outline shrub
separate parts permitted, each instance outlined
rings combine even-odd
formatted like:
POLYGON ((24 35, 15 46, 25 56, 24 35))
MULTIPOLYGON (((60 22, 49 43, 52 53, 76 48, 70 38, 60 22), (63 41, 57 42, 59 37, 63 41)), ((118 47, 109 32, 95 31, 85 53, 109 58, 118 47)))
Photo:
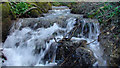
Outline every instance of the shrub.
POLYGON ((10 2, 9 4, 11 5, 11 9, 10 9, 13 13, 17 15, 22 14, 24 14, 25 11, 31 7, 33 7, 27 3, 23 2, 16 3, 10 2))

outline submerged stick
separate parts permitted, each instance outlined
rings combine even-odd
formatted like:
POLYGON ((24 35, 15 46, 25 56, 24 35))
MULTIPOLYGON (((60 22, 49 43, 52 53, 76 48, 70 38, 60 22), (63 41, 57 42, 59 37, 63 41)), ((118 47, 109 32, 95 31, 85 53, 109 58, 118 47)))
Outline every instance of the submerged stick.
POLYGON ((86 44, 87 45, 88 45, 96 41, 98 39, 95 39, 95 40, 91 42, 86 44))

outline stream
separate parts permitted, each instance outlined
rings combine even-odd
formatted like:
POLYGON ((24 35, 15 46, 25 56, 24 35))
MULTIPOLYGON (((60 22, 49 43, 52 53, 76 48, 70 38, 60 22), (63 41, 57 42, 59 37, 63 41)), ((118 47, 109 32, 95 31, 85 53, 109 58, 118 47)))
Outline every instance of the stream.
POLYGON ((106 60, 104 59, 103 58, 103 48, 100 46, 98 41, 97 40, 100 33, 99 26, 99 24, 97 20, 91 19, 83 18, 83 15, 75 14, 70 13, 70 9, 69 8, 65 6, 61 6, 57 7, 53 6, 52 9, 48 13, 44 14, 44 17, 33 18, 29 18, 19 19, 18 22, 14 22, 14 23, 10 31, 10 33, 7 37, 7 38, 3 44, 3 54, 6 56, 7 60, 4 60, 3 66, 57 66, 59 60, 56 60, 56 57, 60 55, 55 54, 57 53, 56 49, 57 50, 59 45, 56 43, 54 42, 58 41, 57 42, 67 35, 66 38, 70 38, 69 37, 68 33, 74 28, 76 23, 78 23, 77 20, 78 19, 82 20, 81 21, 81 27, 79 27, 77 34, 74 36, 72 36, 71 41, 76 41, 78 42, 82 40, 86 40, 90 44, 85 47, 89 49, 93 52, 93 54, 94 56, 97 61, 92 65, 95 66, 106 66, 107 64, 106 60), (92 42, 93 41, 95 42, 92 42), (90 43, 91 42, 93 43, 90 43))

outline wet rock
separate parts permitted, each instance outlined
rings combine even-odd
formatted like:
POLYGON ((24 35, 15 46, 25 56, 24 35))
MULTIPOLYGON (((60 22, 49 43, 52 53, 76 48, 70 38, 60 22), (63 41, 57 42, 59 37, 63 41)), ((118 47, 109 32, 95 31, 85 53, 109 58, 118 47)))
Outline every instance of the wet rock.
MULTIPOLYGON (((83 61, 82 62, 84 62, 82 65, 82 63, 79 65, 85 66, 83 65, 92 66, 96 61, 96 60, 94 56, 93 55, 92 51, 86 48, 80 47, 76 49, 76 53, 78 57, 79 56, 83 61)), ((81 62, 81 60, 79 60, 80 62, 81 62)))
MULTIPOLYGON (((15 28, 14 29, 22 29, 23 27, 30 27, 31 29, 37 29, 43 27, 43 28, 47 28, 53 25, 54 23, 57 23, 59 25, 59 27, 61 27, 61 28, 66 28, 67 27, 67 24, 71 16, 71 15, 70 16, 65 16, 61 18, 60 17, 51 18, 51 17, 45 17, 45 18, 41 17, 40 18, 24 18, 24 19, 20 19, 20 20, 18 20, 18 22, 14 24, 15 25, 15 28), (18 25, 21 24, 21 26, 18 25), (19 23, 18 22, 19 22, 19 23), (21 22, 21 23, 20 23, 21 22)), ((75 16, 73 16, 73 20, 76 15, 75 16)), ((79 16, 78 17, 79 17, 79 16)))
POLYGON ((93 64, 93 62, 94 64, 96 60, 94 56, 93 55, 92 51, 88 49, 85 47, 85 42, 87 41, 84 40, 82 40, 78 42, 72 41, 63 41, 60 45, 59 47, 58 45, 56 60, 58 63, 58 65, 63 66, 74 66, 72 67, 77 66, 92 66, 93 64))
POLYGON ((54 59, 56 56, 56 52, 58 44, 56 43, 52 43, 50 47, 50 49, 47 54, 46 54, 44 59, 47 60, 49 61, 47 62, 54 62, 56 60, 54 59))
POLYGON ((10 7, 8 2, 5 3, 1 4, 0 3, 0 8, 2 8, 2 39, 3 43, 9 33, 9 30, 12 24, 10 13, 10 7))
MULTIPOLYGON (((31 10, 29 16, 29 17, 36 18, 40 16, 41 16, 41 15, 38 10, 31 10)), ((42 13, 42 12, 41 11, 41 13, 42 13)))
MULTIPOLYGON (((48 2, 49 3, 45 2, 30 2, 30 4, 32 4, 33 6, 33 4, 39 7, 40 8, 34 9, 36 10, 31 10, 29 14, 26 14, 29 15, 25 17, 27 17, 38 18, 36 17, 44 16, 41 14, 46 13, 47 13, 50 8, 51 10, 51 4, 48 2)), ((25 15, 23 16, 24 18, 25 16, 25 15)))

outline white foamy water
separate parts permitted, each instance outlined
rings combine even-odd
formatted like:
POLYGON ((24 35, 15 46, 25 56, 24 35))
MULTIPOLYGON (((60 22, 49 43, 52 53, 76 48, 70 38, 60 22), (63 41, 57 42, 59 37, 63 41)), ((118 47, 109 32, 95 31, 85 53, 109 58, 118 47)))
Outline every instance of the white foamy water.
MULTIPOLYGON (((70 13, 70 9, 66 8, 68 7, 61 6, 63 7, 53 7, 53 10, 50 10, 48 14, 43 14, 46 16, 44 17, 36 18, 38 19, 36 20, 41 19, 39 20, 44 19, 48 20, 49 19, 53 20, 57 18, 55 17, 61 17, 59 16, 66 17, 70 17, 64 22, 67 23, 67 24, 65 28, 60 27, 60 25, 56 23, 55 23, 49 27, 45 28, 43 27, 35 29, 30 28, 29 26, 21 28, 22 24, 24 23, 24 19, 20 19, 17 23, 18 23, 17 25, 13 25, 12 29, 11 27, 11 32, 10 34, 5 41, 3 45, 4 50, 3 51, 4 55, 8 58, 7 59, 3 64, 3 66, 55 66, 58 64, 55 61, 56 55, 54 54, 50 54, 53 55, 53 59, 54 58, 52 62, 49 62, 49 60, 45 60, 45 55, 47 55, 49 51, 52 44, 55 43, 54 37, 55 37, 57 41, 58 41, 63 38, 63 36, 73 29, 76 22, 76 15, 70 13), (57 35, 52 35, 55 33, 57 33, 57 35)), ((98 23, 94 23, 94 21, 91 21, 92 23, 89 22, 84 19, 83 20, 81 32, 79 35, 83 37, 72 37, 72 40, 87 40, 87 43, 89 43, 95 40, 95 39, 98 39, 98 36, 100 32, 99 29, 99 25, 98 23), (86 24, 88 24, 88 28, 85 27, 86 24), (88 33, 85 33, 86 30, 89 30, 88 33)), ((96 40, 96 41, 90 44, 88 48, 92 50, 94 54, 94 55, 98 61, 93 65, 98 65, 102 66, 106 65, 106 61, 102 58, 103 53, 98 41, 96 40)), ((35 27, 39 24, 35 24, 34 27, 35 27)), ((56 48, 57 50, 57 46, 55 46, 56 48)))

